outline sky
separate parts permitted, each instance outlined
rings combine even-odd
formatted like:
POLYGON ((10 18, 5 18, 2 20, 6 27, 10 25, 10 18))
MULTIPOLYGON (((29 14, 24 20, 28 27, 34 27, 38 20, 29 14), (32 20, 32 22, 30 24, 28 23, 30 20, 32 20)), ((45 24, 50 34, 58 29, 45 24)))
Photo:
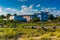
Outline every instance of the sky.
POLYGON ((17 15, 21 14, 19 15, 23 14, 21 15, 26 14, 32 14, 37 11, 40 11, 38 12, 43 11, 49 11, 50 13, 55 15, 56 17, 57 14, 60 15, 60 0, 0 0, 0 15, 5 15, 9 13, 12 14, 19 14, 17 15))

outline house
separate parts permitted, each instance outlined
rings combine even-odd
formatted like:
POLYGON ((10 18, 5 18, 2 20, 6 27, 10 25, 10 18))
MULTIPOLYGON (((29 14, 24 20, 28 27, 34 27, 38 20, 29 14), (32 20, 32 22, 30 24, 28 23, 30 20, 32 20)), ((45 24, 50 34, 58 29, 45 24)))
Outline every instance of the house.
POLYGON ((50 12, 41 12, 41 21, 47 21, 48 19, 48 13, 50 12))
POLYGON ((4 20, 14 20, 14 18, 15 16, 12 15, 7 19, 7 17, 5 18, 2 19, 4 20))
MULTIPOLYGON (((16 20, 28 22, 34 18, 38 17, 41 21, 47 21, 48 19, 48 12, 35 12, 37 13, 29 14, 23 14, 17 15, 13 16, 15 15, 10 16, 9 20, 16 20)), ((7 18, 2 19, 5 20, 7 20, 7 18)))
POLYGON ((14 17, 15 22, 16 20, 21 21, 26 21, 26 19, 24 19, 22 15, 19 15, 17 16, 14 17))
POLYGON ((24 15, 23 18, 24 18, 28 21, 32 20, 31 19, 31 16, 30 18, 31 15, 24 15))
POLYGON ((48 13, 50 12, 38 12, 34 14, 42 21, 47 21, 48 19, 48 13))
POLYGON ((14 20, 26 21, 28 22, 29 21, 33 18, 34 14, 26 14, 24 15, 18 15, 14 17, 14 20))
POLYGON ((14 20, 15 15, 14 17, 13 15, 11 16, 10 16, 9 20, 14 20))

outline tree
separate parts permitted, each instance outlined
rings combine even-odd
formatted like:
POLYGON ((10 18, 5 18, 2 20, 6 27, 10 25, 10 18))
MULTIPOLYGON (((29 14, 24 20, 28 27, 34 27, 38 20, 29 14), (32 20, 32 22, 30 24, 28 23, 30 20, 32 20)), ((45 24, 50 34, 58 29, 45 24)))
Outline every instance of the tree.
POLYGON ((2 19, 5 18, 4 14, 3 16, 2 14, 0 17, 0 20, 4 20, 2 19))
POLYGON ((48 18, 50 20, 54 20, 56 18, 52 15, 54 14, 50 14, 48 18))
POLYGON ((9 20, 9 18, 11 15, 12 14, 7 14, 6 18, 7 16, 7 20, 9 20))
POLYGON ((31 21, 33 22, 37 22, 41 20, 37 17, 33 18, 31 21))
POLYGON ((6 19, 7 17, 7 24, 8 22, 7 26, 9 27, 9 18, 11 15, 12 14, 7 14, 6 19))
POLYGON ((0 17, 3 18, 6 16, 2 15, 0 17))
POLYGON ((60 16, 59 16, 56 21, 59 22, 60 22, 60 16))
POLYGON ((59 17, 57 14, 57 19, 59 17))
POLYGON ((17 14, 14 14, 14 16, 17 16, 17 14))
POLYGON ((5 18, 4 14, 3 16, 2 14, 0 17, 0 23, 2 23, 3 24, 4 20, 3 22, 3 18, 5 18))

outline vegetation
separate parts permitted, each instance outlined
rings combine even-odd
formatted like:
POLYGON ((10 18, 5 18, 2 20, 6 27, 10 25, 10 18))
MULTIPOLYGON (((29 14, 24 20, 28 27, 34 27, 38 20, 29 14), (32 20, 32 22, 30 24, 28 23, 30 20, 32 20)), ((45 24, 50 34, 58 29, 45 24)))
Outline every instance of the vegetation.
MULTIPOLYGON (((40 19, 36 18, 32 19, 31 22, 23 22, 19 21, 9 20, 10 13, 9 15, 8 13, 6 17, 3 15, 0 16, 0 40, 16 40, 20 38, 20 40, 22 39, 29 40, 60 40, 60 27, 59 29, 60 25, 60 18, 57 14, 57 17, 55 17, 51 14, 50 14, 48 19, 50 19, 46 22, 42 22, 38 20, 40 19), (2 19, 7 17, 8 20, 7 21, 2 19), (46 27, 53 27, 51 28, 44 28, 46 27), (2 25, 3 25, 3 26, 2 27, 2 25), (40 27, 42 28, 39 28, 40 27)), ((15 13, 14 15, 16 15, 15 13)))
POLYGON ((41 20, 37 17, 36 17, 32 19, 31 22, 39 22, 41 20))
POLYGON ((47 29, 47 30, 42 28, 38 29, 30 29, 26 28, 28 29, 24 28, 20 29, 22 28, 0 28, 0 39, 8 40, 11 39, 15 40, 16 38, 20 37, 20 38, 28 40, 29 39, 30 40, 34 40, 34 39, 38 40, 39 39, 43 40, 47 40, 52 39, 50 40, 55 39, 59 39, 60 37, 60 30, 59 32, 60 29, 55 29, 55 31, 53 31, 54 29, 49 30, 51 29, 47 29), (48 36, 48 37, 47 38, 47 36, 48 36), (37 37, 38 37, 39 38, 37 38, 37 37))

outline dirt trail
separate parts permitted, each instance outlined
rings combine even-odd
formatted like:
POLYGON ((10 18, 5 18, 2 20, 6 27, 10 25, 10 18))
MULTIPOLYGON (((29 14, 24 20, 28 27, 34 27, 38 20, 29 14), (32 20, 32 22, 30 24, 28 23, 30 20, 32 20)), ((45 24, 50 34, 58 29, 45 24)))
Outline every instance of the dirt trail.
MULTIPOLYGON (((53 36, 48 38, 52 38, 52 40, 56 40, 54 39, 60 40, 60 38, 55 37, 57 36, 53 36)), ((42 36, 38 36, 40 37, 30 37, 33 39, 37 39, 35 40, 40 39, 41 39, 42 36)), ((18 38, 18 40, 29 40, 29 38, 22 39, 24 38, 18 38)))
MULTIPOLYGON (((17 39, 20 40, 29 40, 31 38, 24 38, 26 39, 20 38, 17 39)), ((38 36, 40 37, 30 37, 33 39, 40 39, 42 37, 38 36)))

